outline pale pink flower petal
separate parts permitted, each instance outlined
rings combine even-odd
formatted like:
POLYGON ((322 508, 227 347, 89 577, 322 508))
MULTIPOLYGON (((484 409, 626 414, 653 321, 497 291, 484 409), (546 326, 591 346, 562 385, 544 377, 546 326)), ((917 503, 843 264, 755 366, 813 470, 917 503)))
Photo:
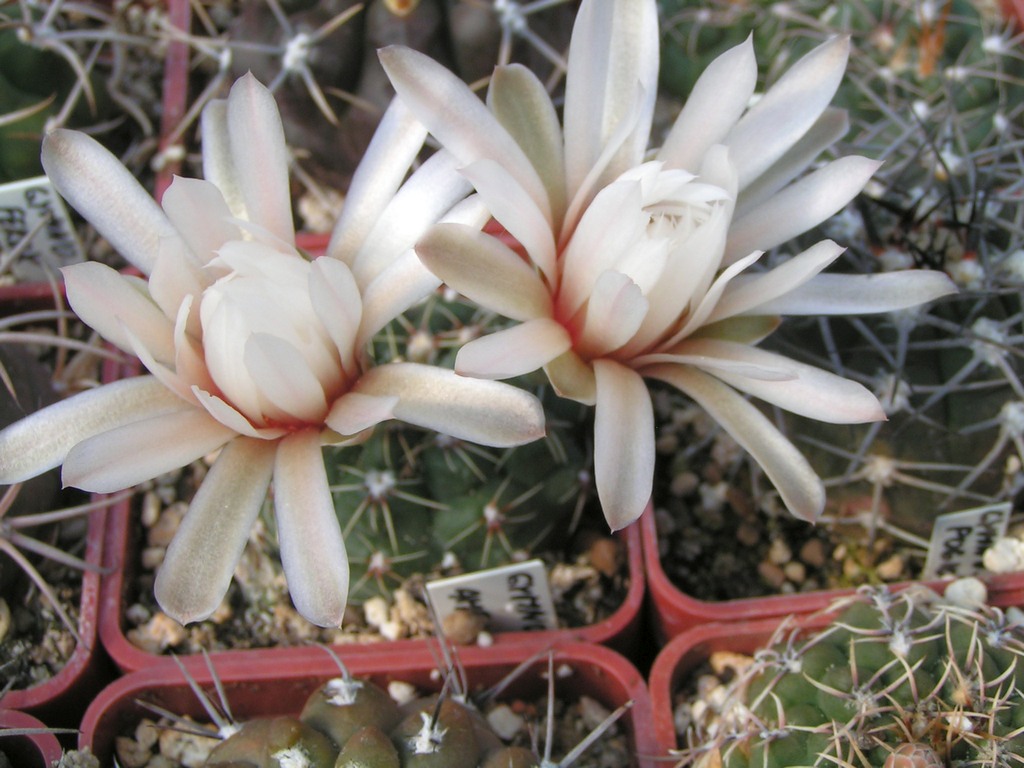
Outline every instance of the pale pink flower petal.
MULTIPOLYGON (((360 350, 373 336, 393 319, 420 300, 425 298, 441 285, 440 279, 427 269, 411 247, 395 259, 363 289, 363 317, 355 347, 360 350)), ((440 219, 442 224, 461 224, 477 230, 491 217, 478 195, 473 195, 459 203, 440 219)))
POLYGON ((644 381, 635 371, 611 360, 602 359, 594 361, 593 367, 596 378, 596 394, 594 451, 595 481, 603 512, 612 530, 618 530, 633 522, 641 515, 651 496, 655 459, 654 420, 652 404, 644 381))
POLYGON ((193 386, 192 391, 201 406, 218 421, 239 434, 250 437, 273 440, 287 434, 288 430, 283 427, 256 427, 239 411, 219 396, 202 389, 197 386, 193 386))
POLYGON ((416 242, 430 226, 449 213, 471 191, 468 182, 457 172, 454 158, 446 152, 439 152, 426 161, 400 189, 385 209, 353 258, 351 268, 359 286, 364 289, 384 272, 398 256, 413 248, 416 242))
POLYGON ((227 102, 223 99, 216 99, 207 103, 201 114, 201 137, 203 172, 204 179, 213 183, 221 193, 235 219, 242 219, 246 217, 245 196, 240 184, 239 176, 235 172, 231 149, 230 129, 228 125, 227 102))
POLYGON ((824 240, 766 272, 755 274, 738 274, 728 285, 705 322, 710 323, 745 312, 759 311, 764 304, 785 296, 817 275, 834 261, 845 249, 830 240, 824 240))
POLYGON ((233 221, 233 215, 218 188, 210 181, 176 176, 171 184, 165 191, 161 199, 162 208, 181 234, 182 239, 187 243, 190 261, 197 266, 204 266, 224 243, 242 238, 239 228, 233 221))
POLYGON ((322 422, 328 408, 324 384, 313 372, 306 357, 294 346, 285 339, 266 333, 253 333, 245 343, 244 364, 263 397, 294 420, 310 424, 322 422))
POLYGON ((96 262, 85 262, 63 267, 68 303, 84 322, 122 350, 131 351, 132 345, 123 330, 127 325, 158 361, 170 364, 174 359, 173 324, 149 296, 146 282, 134 277, 126 276, 107 266, 96 262))
POLYGON ((645 369, 645 375, 665 382, 677 388, 696 402, 738 442, 758 463, 779 492, 784 505, 797 517, 813 522, 820 516, 825 504, 825 489, 813 469, 790 441, 754 406, 728 386, 709 375, 690 367, 666 364, 645 369))
POLYGON ((843 77, 849 52, 849 38, 837 37, 817 47, 794 64, 740 120, 727 136, 724 143, 729 146, 732 159, 738 168, 741 190, 770 168, 798 142, 816 122, 828 106, 843 77))
POLYGON ((505 379, 532 372, 547 364, 572 347, 572 338, 562 325, 548 318, 541 317, 518 324, 471 341, 461 347, 456 358, 455 369, 459 374, 488 379, 505 379))
POLYGON ((244 195, 247 220, 258 224, 284 242, 294 242, 294 229, 291 206, 287 151, 281 119, 273 95, 250 72, 234 83, 227 101, 227 124, 233 172, 244 195))
POLYGON ((292 599, 300 614, 315 624, 326 627, 341 627, 344 616, 349 584, 349 568, 345 545, 329 488, 323 461, 319 430, 309 429, 290 434, 279 443, 274 466, 274 499, 281 558, 292 599))
POLYGON ((65 484, 92 492, 108 493, 132 486, 188 464, 219 448, 236 435, 234 431, 215 420, 204 410, 186 405, 181 411, 161 414, 120 426, 78 442, 69 452, 64 461, 62 476, 65 484))
POLYGON ((325 420, 326 425, 342 436, 347 437, 356 435, 394 417, 394 409, 398 401, 398 397, 362 394, 358 392, 348 392, 336 400, 325 420))
POLYGON ((438 224, 416 246, 417 255, 429 269, 449 286, 483 307, 515 320, 525 320, 551 315, 551 295, 538 274, 525 260, 498 239, 463 225, 453 224, 438 224))
POLYGON ((354 375, 356 371, 355 342, 362 318, 363 304, 359 288, 351 272, 342 262, 327 255, 313 260, 311 264, 309 283, 310 300, 315 313, 335 344, 343 367, 348 374, 354 375))
POLYGON ((355 255, 407 176, 410 167, 421 150, 428 131, 411 113, 400 99, 394 98, 377 127, 369 145, 353 176, 346 194, 346 200, 332 233, 325 255, 352 265, 355 255))
MULTIPOLYGON (((178 318, 182 304, 187 301, 191 303, 194 298, 201 296, 203 289, 212 282, 208 270, 204 270, 193 264, 187 248, 183 241, 165 241, 160 242, 160 249, 147 285, 151 297, 167 318, 178 318)), ((187 331, 194 338, 199 339, 202 335, 198 314, 187 319, 187 331)))
POLYGON ((156 598, 163 611, 182 624, 206 619, 218 608, 227 591, 234 572, 264 501, 272 473, 276 446, 273 442, 236 437, 225 446, 204 478, 168 548, 158 571, 154 588, 156 598))
POLYGON ((680 351, 688 357, 691 364, 706 370, 735 388, 794 413, 828 423, 847 424, 884 420, 886 415, 874 394, 856 382, 782 356, 744 344, 715 340, 689 340, 680 346, 680 351), (728 367, 727 363, 738 363, 762 370, 754 372, 728 367))
POLYGON ((179 239, 179 233, 158 205, 121 162, 100 144, 86 134, 64 129, 55 129, 47 134, 43 141, 41 159, 44 170, 59 192, 80 213, 92 223, 118 253, 146 275, 151 271, 162 238, 179 239))
POLYGON ((881 313, 911 308, 957 292, 957 287, 946 273, 924 270, 906 270, 870 275, 820 274, 784 295, 748 310, 768 314, 795 315, 837 315, 881 313))
POLYGON ((85 391, 31 414, 0 431, 0 484, 11 484, 29 479, 61 464, 72 447, 82 440, 125 424, 149 417, 183 410, 187 405, 151 375, 123 380, 85 391))
POLYGON ((551 222, 544 217, 544 213, 532 204, 528 195, 505 170, 500 164, 492 160, 487 159, 476 161, 464 167, 461 173, 470 181, 493 215, 524 248, 547 281, 557 281, 556 260, 556 250, 551 222))
POLYGON ((635 282, 624 274, 609 270, 600 275, 595 284, 587 305, 583 326, 576 341, 576 349, 585 357, 596 358, 605 356, 625 345, 638 331, 649 309, 648 302, 635 282))
POLYGON ((713 145, 721 143, 746 109, 754 93, 757 79, 757 65, 751 35, 746 41, 730 49, 713 60, 699 77, 658 153, 658 158, 666 162, 667 166, 695 171, 699 169, 705 154, 713 145))
POLYGON ((767 250, 811 229, 843 208, 858 194, 881 164, 855 155, 838 159, 780 191, 768 200, 732 222, 727 243, 725 261, 730 262, 754 250, 767 250))
POLYGON ((844 110, 829 107, 806 134, 763 174, 743 189, 738 200, 735 213, 736 217, 744 216, 802 174, 831 146, 848 133, 849 127, 848 113, 844 110))
POLYGON ((623 123, 632 123, 632 129, 613 160, 606 167, 600 187, 639 163, 647 147, 657 87, 659 34, 655 4, 633 0, 605 0, 599 3, 583 3, 578 11, 569 51, 564 114, 565 154, 566 179, 570 197, 584 186, 584 180, 596 165, 611 137, 623 123), (644 94, 639 104, 635 99, 638 93, 644 94))
POLYGON ((487 105, 498 120, 525 152, 540 176, 547 192, 550 205, 552 222, 561 221, 566 205, 563 141, 562 131, 556 110, 544 85, 531 70, 519 64, 496 67, 492 73, 487 94, 487 105))
POLYGON ((613 269, 626 253, 640 241, 648 223, 649 215, 643 212, 641 186, 638 180, 620 180, 602 189, 587 209, 570 241, 561 254, 561 281, 558 287, 558 311, 564 317, 572 317, 586 301, 599 275, 609 269, 613 269))
POLYGON ((429 57, 407 48, 388 46, 377 53, 397 93, 409 106, 412 111, 463 165, 482 158, 500 158, 515 179, 528 193, 538 208, 550 218, 550 206, 544 184, 522 149, 480 100, 462 81, 429 57))
POLYGON ((483 445, 498 447, 517 445, 532 441, 544 435, 544 415, 539 401, 526 392, 499 382, 467 378, 452 371, 414 363, 391 363, 368 370, 356 385, 355 391, 367 394, 399 397, 399 401, 394 410, 395 418, 409 423, 483 445))

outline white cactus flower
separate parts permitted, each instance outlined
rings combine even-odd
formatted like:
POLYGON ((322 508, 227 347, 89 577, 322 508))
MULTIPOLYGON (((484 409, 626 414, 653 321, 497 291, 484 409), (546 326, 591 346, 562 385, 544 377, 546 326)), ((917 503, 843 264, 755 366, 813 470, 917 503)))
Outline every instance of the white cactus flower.
POLYGON ((498 221, 519 244, 516 248, 467 226, 440 223, 416 247, 422 261, 452 288, 519 324, 468 343, 459 352, 455 370, 476 377, 503 379, 543 367, 559 394, 595 406, 595 480, 606 518, 614 530, 637 519, 651 495, 655 453, 654 416, 644 378, 665 381, 699 402, 763 467, 792 513, 813 520, 824 507, 824 487, 801 454, 740 392, 813 418, 842 424, 885 418, 874 395, 852 381, 756 348, 785 315, 884 312, 925 302, 956 290, 945 274, 910 271, 864 276, 820 274, 844 249, 826 240, 768 271, 752 269, 763 252, 815 226, 846 206, 879 165, 862 157, 844 157, 805 174, 817 156, 847 130, 846 114, 828 107, 845 70, 849 40, 836 38, 810 52, 755 103, 756 64, 751 40, 722 54, 701 77, 659 151, 648 154, 658 72, 657 8, 654 0, 583 0, 569 49, 563 123, 540 81, 517 64, 495 69, 485 105, 455 76, 422 54, 400 47, 385 48, 379 55, 400 97, 452 155, 498 221))
POLYGON ((234 85, 227 100, 208 104, 202 122, 204 180, 176 178, 159 207, 114 156, 84 134, 59 129, 45 138, 43 164, 56 187, 146 278, 129 277, 94 262, 64 269, 69 302, 82 320, 119 348, 137 354, 150 374, 102 386, 35 413, 0 432, 0 483, 14 483, 63 464, 63 482, 92 492, 109 492, 142 482, 221 449, 172 542, 156 579, 156 595, 164 611, 183 623, 208 617, 221 601, 272 479, 283 568, 296 606, 307 619, 324 626, 340 625, 347 599, 349 567, 324 468, 321 445, 359 442, 377 423, 394 418, 488 445, 516 445, 543 435, 543 412, 535 397, 507 385, 470 379, 425 365, 394 363, 373 367, 364 350, 375 331, 439 285, 411 249, 426 227, 439 219, 480 225, 483 214, 443 153, 434 156, 399 188, 427 133, 397 102, 389 111, 357 175, 326 256, 312 259, 296 250, 288 180, 288 160, 280 118, 272 95, 249 74, 234 85))

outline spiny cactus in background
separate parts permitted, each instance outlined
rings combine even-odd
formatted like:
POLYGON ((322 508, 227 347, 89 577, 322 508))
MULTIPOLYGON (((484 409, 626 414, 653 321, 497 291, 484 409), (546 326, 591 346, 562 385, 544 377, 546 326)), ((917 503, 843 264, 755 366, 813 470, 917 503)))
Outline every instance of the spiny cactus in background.
POLYGON ((378 61, 377 49, 395 43, 421 50, 454 67, 466 81, 483 83, 497 64, 520 60, 546 77, 551 88, 557 87, 565 68, 564 56, 575 12, 573 0, 546 0, 526 3, 507 0, 332 0, 318 3, 313 0, 260 0, 243 4, 236 14, 226 6, 194 4, 194 30, 184 38, 195 52, 193 68, 201 87, 183 119, 170 135, 176 147, 209 99, 218 97, 234 79, 250 70, 274 92, 283 117, 288 144, 294 151, 293 171, 298 181, 309 190, 307 229, 328 230, 334 221, 317 214, 320 208, 337 208, 333 196, 343 192, 394 92, 378 61))
MULTIPOLYGON (((548 430, 545 439, 513 449, 487 449, 458 441, 439 433, 398 425, 381 428, 362 445, 327 449, 328 473, 352 566, 351 599, 358 601, 372 594, 385 594, 405 577, 417 573, 488 568, 527 558, 551 545, 562 546, 576 526, 589 492, 588 474, 589 457, 580 426, 586 412, 538 387, 545 409, 548 430)), ((486 318, 477 317, 478 310, 463 300, 443 292, 435 295, 390 325, 375 341, 375 356, 380 360, 408 360, 450 366, 460 342, 478 333, 486 318)))
MULTIPOLYGON (((868 318, 791 319, 764 345, 862 382, 880 396, 890 421, 851 427, 818 424, 780 412, 774 417, 797 442, 814 446, 808 456, 829 487, 827 518, 862 524, 871 539, 883 527, 902 539, 903 558, 921 558, 935 514, 1017 497, 1024 488, 1024 427, 1019 413, 1024 406, 1024 307, 1019 300, 1024 283, 1024 66, 1020 34, 994 3, 906 0, 827 3, 820 0, 769 2, 713 0, 696 6, 674 0, 662 0, 662 84, 668 98, 686 96, 696 75, 721 51, 742 41, 752 29, 756 49, 766 55, 767 83, 786 69, 787 62, 831 35, 849 34, 853 47, 847 75, 833 103, 847 112, 827 114, 818 129, 842 136, 834 151, 866 155, 886 161, 862 196, 844 212, 807 235, 807 242, 830 236, 847 245, 845 270, 869 274, 913 266, 947 271, 962 286, 960 295, 928 309, 868 318)), ((757 495, 754 469, 755 504, 772 509, 772 495, 757 495)))
POLYGON ((41 137, 47 129, 58 126, 92 128, 110 146, 140 154, 147 143, 155 144, 155 132, 149 115, 157 113, 162 61, 157 29, 160 23, 160 14, 135 3, 111 4, 63 3, 58 0, 35 2, 6 2, 0 10, 0 183, 43 174, 39 161, 41 137))
POLYGON ((706 765, 712 754, 720 755, 724 768, 841 765, 853 768, 901 768, 905 766, 1007 766, 1024 764, 1024 707, 1022 701, 1024 638, 1019 624, 994 607, 963 608, 944 602, 929 590, 914 588, 899 593, 870 589, 844 601, 845 605, 827 627, 810 635, 782 626, 770 647, 756 652, 751 663, 727 686, 715 716, 696 720, 685 735, 679 766, 706 765))

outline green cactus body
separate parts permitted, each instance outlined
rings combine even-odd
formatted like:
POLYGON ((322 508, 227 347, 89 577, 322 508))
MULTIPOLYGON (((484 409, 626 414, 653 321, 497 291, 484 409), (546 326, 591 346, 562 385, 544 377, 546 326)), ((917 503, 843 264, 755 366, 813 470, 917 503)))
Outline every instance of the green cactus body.
POLYGON ((242 725, 236 733, 219 744, 211 753, 206 763, 207 768, 314 768, 332 768, 337 754, 337 749, 328 737, 292 716, 250 721, 242 725))
POLYGON ((896 594, 874 590, 870 598, 862 594, 809 640, 795 633, 777 645, 756 654, 750 669, 727 686, 722 718, 714 724, 699 721, 686 736, 694 754, 706 754, 709 748, 718 749, 726 768, 848 765, 854 768, 951 765, 1014 765, 1024 761, 1020 706, 1024 651, 1020 630, 995 609, 968 610, 943 603, 931 592, 913 589, 896 594))

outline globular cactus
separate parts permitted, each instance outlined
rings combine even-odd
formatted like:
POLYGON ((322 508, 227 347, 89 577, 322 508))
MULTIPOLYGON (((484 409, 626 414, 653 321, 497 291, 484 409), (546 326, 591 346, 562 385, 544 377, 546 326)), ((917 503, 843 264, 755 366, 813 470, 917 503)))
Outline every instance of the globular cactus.
MULTIPOLYGON (((755 50, 765 55, 765 84, 773 82, 795 58, 832 35, 850 35, 852 50, 846 75, 832 104, 847 115, 831 114, 843 134, 834 147, 838 154, 859 154, 885 161, 860 199, 794 245, 795 249, 828 236, 849 246, 838 270, 866 274, 911 267, 945 270, 961 287, 961 294, 924 309, 878 316, 789 319, 763 346, 861 382, 878 394, 890 421, 868 425, 824 425, 780 412, 771 415, 796 444, 814 446, 808 457, 830 492, 825 521, 834 523, 832 543, 848 538, 874 545, 883 528, 895 536, 879 553, 871 552, 851 579, 890 580, 874 568, 896 556, 907 565, 895 578, 916 577, 936 514, 1016 498, 1024 484, 1020 410, 1024 401, 1021 290, 1024 285, 1024 198, 1019 194, 1024 165, 1020 151, 1024 74, 1018 31, 995 3, 972 3, 961 0, 874 0, 838 4, 815 0, 769 2, 718 0, 700 4, 659 0, 662 20, 662 88, 667 100, 685 98, 710 59, 753 34, 755 50)), ((675 462, 702 479, 685 503, 714 503, 714 486, 724 478, 755 507, 771 513, 776 506, 771 492, 759 492, 757 471, 717 462, 692 455, 689 431, 669 425, 689 454, 675 462)), ((767 266, 787 253, 764 256, 767 266)), ((717 584, 735 583, 728 577, 712 576, 717 584)), ((723 500, 739 515, 744 513, 732 500, 723 500)))
MULTIPOLYGON (((341 675, 325 682, 310 695, 298 717, 284 716, 253 720, 237 725, 221 724, 222 741, 213 748, 204 764, 208 768, 560 768, 570 765, 631 706, 627 704, 607 716, 562 762, 551 761, 549 754, 553 736, 549 720, 546 754, 542 759, 533 749, 507 744, 466 695, 450 693, 460 687, 450 675, 440 693, 397 703, 387 692, 369 680, 352 677, 340 662, 341 675)), ((553 656, 549 661, 548 699, 554 698, 553 656)))
POLYGON ((682 765, 698 765, 715 753, 725 768, 842 765, 854 768, 903 768, 907 766, 1010 766, 1024 762, 1024 707, 1022 703, 1024 640, 1020 626, 995 607, 958 608, 922 587, 895 593, 873 589, 860 592, 825 628, 812 634, 780 630, 772 647, 756 652, 750 665, 727 686, 718 718, 697 719, 686 734, 682 765))

